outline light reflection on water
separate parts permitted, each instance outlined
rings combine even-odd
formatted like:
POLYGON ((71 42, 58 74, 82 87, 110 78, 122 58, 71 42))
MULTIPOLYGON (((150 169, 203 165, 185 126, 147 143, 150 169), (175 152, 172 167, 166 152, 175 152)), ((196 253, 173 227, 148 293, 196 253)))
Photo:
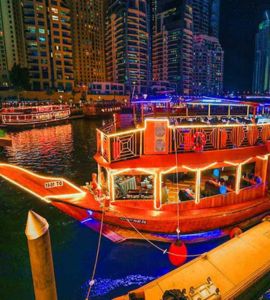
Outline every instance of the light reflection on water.
MULTIPOLYGON (((33 292, 27 246, 24 230, 28 210, 33 209, 47 219, 50 225, 50 229, 59 299, 70 300, 84 299, 87 287, 87 283, 91 275, 95 256, 98 236, 89 229, 52 207, 16 189, 11 185, 0 179, 0 218, 1 222, 0 231, 0 300, 13 299, 28 300, 33 298, 33 292)), ((71 123, 57 126, 11 133, 13 140, 13 147, 5 148, 0 154, 0 160, 19 165, 41 173, 66 177, 78 184, 82 184, 90 179, 90 174, 96 170, 96 164, 92 158, 96 150, 96 127, 101 123, 85 120, 77 120, 71 123)), ((102 239, 102 246, 96 276, 97 280, 93 290, 93 299, 97 300, 113 298, 122 294, 170 271, 172 267, 169 263, 167 257, 143 242, 129 242, 121 244, 114 244, 106 239, 102 239)), ((218 245, 217 241, 212 243, 188 246, 190 254, 203 253, 218 245)))
POLYGON ((73 139, 72 124, 66 124, 60 126, 29 130, 10 134, 13 140, 12 147, 6 147, 6 157, 9 162, 30 168, 37 171, 43 171, 47 173, 56 173, 60 172, 65 173, 65 170, 71 169, 72 165, 72 157, 74 149, 73 144, 73 139))

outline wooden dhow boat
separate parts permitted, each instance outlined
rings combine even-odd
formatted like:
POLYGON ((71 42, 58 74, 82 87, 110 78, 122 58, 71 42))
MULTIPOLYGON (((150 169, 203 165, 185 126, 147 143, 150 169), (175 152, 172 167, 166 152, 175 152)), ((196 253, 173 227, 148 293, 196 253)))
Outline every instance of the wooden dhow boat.
POLYGON ((98 166, 98 174, 93 174, 92 181, 80 188, 61 178, 43 177, 16 166, 0 164, 0 175, 4 178, 43 200, 48 202, 98 232, 101 222, 103 235, 116 242, 132 239, 141 239, 170 242, 180 235, 181 239, 187 243, 198 242, 235 234, 261 221, 270 212, 270 199, 268 193, 270 142, 270 121, 268 117, 269 109, 267 104, 263 105, 216 99, 197 99, 174 103, 166 101, 137 101, 133 103, 133 115, 128 125, 125 118, 125 128, 121 122, 121 116, 114 118, 115 122, 105 128, 97 129, 97 152, 94 158, 98 166))

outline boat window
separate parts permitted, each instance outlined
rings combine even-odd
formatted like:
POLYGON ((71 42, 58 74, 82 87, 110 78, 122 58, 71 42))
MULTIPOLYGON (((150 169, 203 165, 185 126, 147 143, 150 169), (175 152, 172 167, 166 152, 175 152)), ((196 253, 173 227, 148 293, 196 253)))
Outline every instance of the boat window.
POLYGON ((99 176, 100 181, 100 185, 103 193, 107 194, 108 190, 108 173, 106 168, 102 167, 100 169, 100 178, 99 176))
POLYGON ((154 176, 152 175, 118 175, 114 177, 115 200, 131 200, 140 199, 142 200, 153 199, 154 181, 154 176))
POLYGON ((175 203, 179 201, 187 201, 194 200, 195 198, 195 191, 196 173, 194 172, 181 172, 177 173, 165 174, 162 177, 162 203, 175 203))
POLYGON ((247 106, 231 106, 231 109, 230 114, 233 115, 247 115, 247 106))
POLYGON ((227 116, 228 114, 228 106, 224 105, 225 106, 221 105, 211 105, 211 116, 227 116))
POLYGON ((208 114, 208 105, 197 105, 193 104, 195 105, 189 105, 188 108, 188 115, 191 116, 207 116, 208 114))
POLYGON ((223 194, 224 195, 228 193, 228 192, 232 192, 235 191, 236 173, 236 167, 232 166, 227 166, 229 167, 218 168, 206 170, 201 173, 201 198, 209 197, 211 196, 223 194))
POLYGON ((242 166, 242 175, 240 187, 241 189, 244 188, 258 184, 262 182, 262 180, 260 176, 260 174, 256 174, 256 163, 254 162, 242 166))

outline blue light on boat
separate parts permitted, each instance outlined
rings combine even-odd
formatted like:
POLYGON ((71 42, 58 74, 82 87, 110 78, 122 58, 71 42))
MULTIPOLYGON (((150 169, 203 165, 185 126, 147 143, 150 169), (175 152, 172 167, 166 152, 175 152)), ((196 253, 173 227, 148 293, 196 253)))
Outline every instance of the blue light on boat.
POLYGON ((92 218, 88 218, 83 220, 82 219, 81 224, 85 224, 84 223, 94 220, 92 218))
MULTIPOLYGON (((216 229, 211 231, 206 232, 194 233, 190 234, 186 234, 180 235, 181 240, 186 241, 190 241, 200 239, 215 239, 219 238, 223 236, 222 230, 220 229, 216 229)), ((156 236, 159 236, 171 239, 176 239, 178 235, 174 234, 168 234, 170 235, 164 234, 156 234, 156 236)))

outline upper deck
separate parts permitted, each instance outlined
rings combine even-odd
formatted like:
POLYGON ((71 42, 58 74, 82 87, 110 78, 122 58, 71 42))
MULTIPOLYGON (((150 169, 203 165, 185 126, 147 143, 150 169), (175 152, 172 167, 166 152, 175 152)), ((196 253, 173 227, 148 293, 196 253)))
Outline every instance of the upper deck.
POLYGON ((166 100, 158 102, 147 102, 142 100, 132 104, 132 113, 116 116, 113 122, 106 126, 97 130, 97 152, 109 163, 140 157, 146 155, 158 155, 232 149, 265 145, 270 138, 270 128, 269 105, 256 103, 223 100, 219 99, 194 99, 196 100, 185 101, 174 103, 166 100))

